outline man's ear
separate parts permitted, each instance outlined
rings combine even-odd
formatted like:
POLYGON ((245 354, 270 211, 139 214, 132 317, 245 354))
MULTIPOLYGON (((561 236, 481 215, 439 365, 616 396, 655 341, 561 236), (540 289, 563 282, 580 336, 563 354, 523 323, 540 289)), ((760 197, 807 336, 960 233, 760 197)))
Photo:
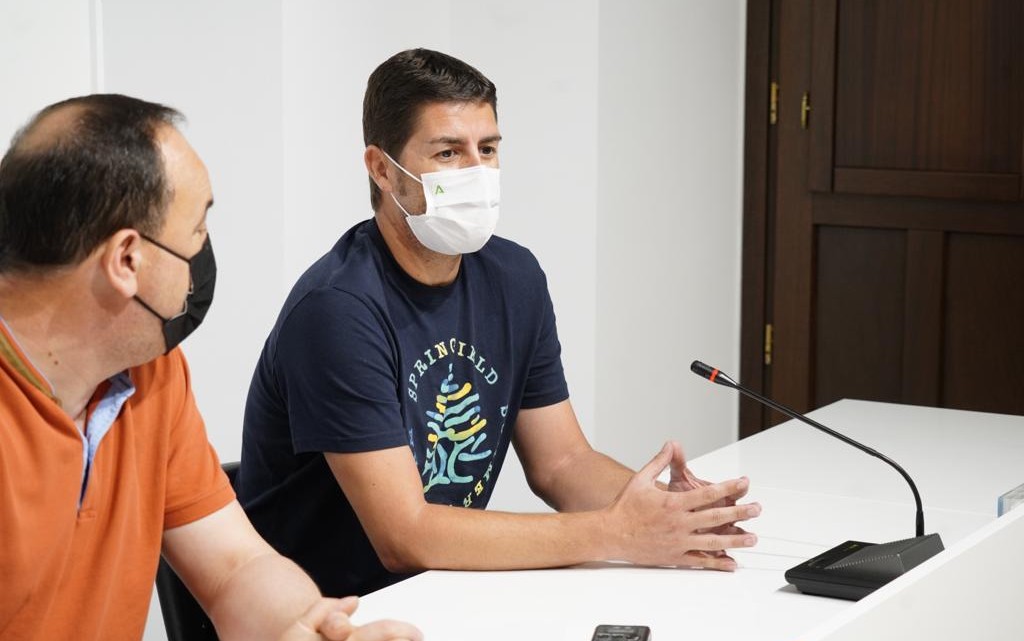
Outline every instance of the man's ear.
POLYGON ((139 232, 133 229, 122 229, 115 233, 104 243, 100 258, 100 267, 113 289, 126 298, 132 298, 138 291, 138 275, 143 259, 141 250, 142 240, 139 232))
POLYGON ((397 187, 392 180, 393 176, 392 172, 397 170, 388 159, 380 148, 375 145, 368 145, 364 152, 364 163, 370 177, 382 192, 387 193, 395 192, 397 187))

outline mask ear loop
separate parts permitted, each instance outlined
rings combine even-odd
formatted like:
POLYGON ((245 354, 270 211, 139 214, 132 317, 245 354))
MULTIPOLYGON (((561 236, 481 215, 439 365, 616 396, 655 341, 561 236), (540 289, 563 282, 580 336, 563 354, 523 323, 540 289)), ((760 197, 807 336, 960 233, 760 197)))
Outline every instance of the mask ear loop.
MULTIPOLYGON (((411 173, 394 160, 387 152, 382 149, 380 150, 390 162, 411 178, 422 185, 422 180, 418 178, 411 173)), ((399 201, 392 191, 389 194, 395 203, 405 215, 407 218, 412 216, 409 213, 399 201)))
POLYGON ((405 215, 407 218, 411 216, 406 209, 402 205, 395 196, 393 192, 388 195, 390 195, 395 203, 405 215))
POLYGON ((184 256, 149 236, 139 232, 140 237, 175 257, 185 262, 189 268, 189 286, 182 310, 177 314, 166 319, 161 315, 152 307, 136 295, 132 296, 146 309, 162 321, 166 323, 186 315, 188 311, 188 297, 194 293, 194 281, 192 273, 192 259, 184 256))
POLYGON ((407 170, 390 156, 387 152, 381 149, 381 151, 394 165, 411 178, 421 184, 422 184, 422 180, 411 173, 407 170))

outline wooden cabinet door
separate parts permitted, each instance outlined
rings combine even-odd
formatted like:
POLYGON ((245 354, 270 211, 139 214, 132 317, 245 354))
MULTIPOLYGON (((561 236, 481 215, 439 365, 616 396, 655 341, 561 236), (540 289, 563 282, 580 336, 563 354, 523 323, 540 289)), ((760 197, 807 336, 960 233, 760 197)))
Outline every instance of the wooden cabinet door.
MULTIPOLYGON (((744 252, 764 265, 762 282, 756 281, 756 268, 745 269, 744 324, 755 324, 757 299, 748 292, 760 288, 763 320, 772 326, 771 365, 757 359, 765 347, 754 340, 761 327, 744 327, 744 375, 783 403, 804 411, 845 397, 1019 414, 1024 414, 1024 37, 1024 3, 1014 0, 779 0, 771 4, 771 62, 766 67, 778 84, 777 123, 765 129, 766 173, 752 176, 748 157, 746 216, 757 211, 749 181, 766 182, 762 243, 748 233, 744 252)), ((740 430, 747 435, 766 423, 765 414, 745 406, 740 430)), ((748 135, 761 136, 748 115, 748 135)))

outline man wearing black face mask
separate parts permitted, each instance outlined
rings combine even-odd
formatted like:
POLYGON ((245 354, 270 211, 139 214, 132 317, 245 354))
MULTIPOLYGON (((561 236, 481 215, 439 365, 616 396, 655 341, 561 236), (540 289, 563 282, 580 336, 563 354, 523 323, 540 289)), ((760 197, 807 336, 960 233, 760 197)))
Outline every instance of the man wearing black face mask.
POLYGON ((169 108, 120 95, 76 98, 44 109, 16 136, 0 165, 0 566, 0 637, 6 640, 53 639, 141 639, 161 549, 210 615, 222 639, 339 639, 374 641, 421 638, 412 626, 386 621, 355 628, 348 620, 356 601, 322 599, 312 581, 260 539, 244 516, 210 446, 191 391, 187 366, 177 344, 199 325, 212 301, 216 268, 205 220, 213 199, 205 166, 174 125, 179 115, 169 108))
POLYGON ((200 251, 194 257, 188 258, 141 233, 141 237, 189 265, 191 286, 182 310, 177 314, 169 318, 165 318, 136 294, 134 298, 162 322, 167 353, 175 347, 201 323, 212 301, 216 278, 216 265, 209 236, 200 251))

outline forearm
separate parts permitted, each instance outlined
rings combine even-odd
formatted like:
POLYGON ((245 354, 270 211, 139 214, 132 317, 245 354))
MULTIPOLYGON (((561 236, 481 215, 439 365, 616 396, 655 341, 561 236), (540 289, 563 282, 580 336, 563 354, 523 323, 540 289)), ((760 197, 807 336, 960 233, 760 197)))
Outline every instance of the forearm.
POLYGON ((517 514, 427 504, 408 526, 409 530, 389 537, 393 547, 389 550, 378 550, 386 566, 393 571, 413 571, 425 569, 477 570, 505 570, 556 567, 616 558, 617 534, 610 526, 608 515, 602 511, 589 511, 566 514, 517 514))
MULTIPOLYGON (((593 561, 620 560, 646 564, 701 565, 704 557, 692 555, 689 551, 736 547, 738 540, 704 534, 698 530, 741 519, 731 512, 715 511, 698 515, 693 510, 717 499, 723 488, 701 493, 667 492, 656 487, 656 477, 672 460, 674 450, 666 446, 645 468, 644 474, 632 474, 627 468, 592 450, 581 436, 556 443, 560 456, 546 457, 540 452, 539 441, 529 437, 516 444, 532 487, 562 511, 555 514, 514 514, 432 504, 424 500, 420 474, 410 451, 406 446, 368 452, 324 454, 328 463, 385 567, 395 573, 431 569, 472 570, 502 570, 557 567, 593 561)), ((567 404, 551 411, 570 412, 567 404)))
POLYGON ((611 504, 600 509, 552 514, 514 514, 427 504, 398 526, 391 529, 386 537, 390 551, 380 555, 391 571, 410 571, 428 569, 477 570, 504 570, 558 567, 594 561, 618 560, 650 565, 695 566, 732 570, 736 565, 728 556, 716 554, 723 549, 754 546, 757 538, 741 531, 715 532, 716 528, 757 516, 760 506, 752 505, 704 509, 745 491, 746 480, 736 479, 686 492, 669 492, 656 488, 657 460, 668 460, 668 454, 661 455, 636 474, 620 490, 611 504))
POLYGON ((513 442, 532 490, 548 504, 561 512, 572 512, 605 508, 616 498, 633 474, 631 470, 592 448, 580 428, 571 404, 567 400, 550 406, 521 411, 517 420, 513 442))
POLYGON ((320 599, 320 593, 312 580, 290 560, 271 551, 250 559, 236 570, 230 577, 210 598, 207 610, 216 628, 220 639, 227 641, 275 640, 314 603, 320 599))
POLYGON ((535 493, 551 506, 561 512, 574 512, 600 509, 609 505, 618 495, 635 472, 611 458, 589 447, 572 457, 568 457, 540 483, 532 482, 531 486, 535 493))

